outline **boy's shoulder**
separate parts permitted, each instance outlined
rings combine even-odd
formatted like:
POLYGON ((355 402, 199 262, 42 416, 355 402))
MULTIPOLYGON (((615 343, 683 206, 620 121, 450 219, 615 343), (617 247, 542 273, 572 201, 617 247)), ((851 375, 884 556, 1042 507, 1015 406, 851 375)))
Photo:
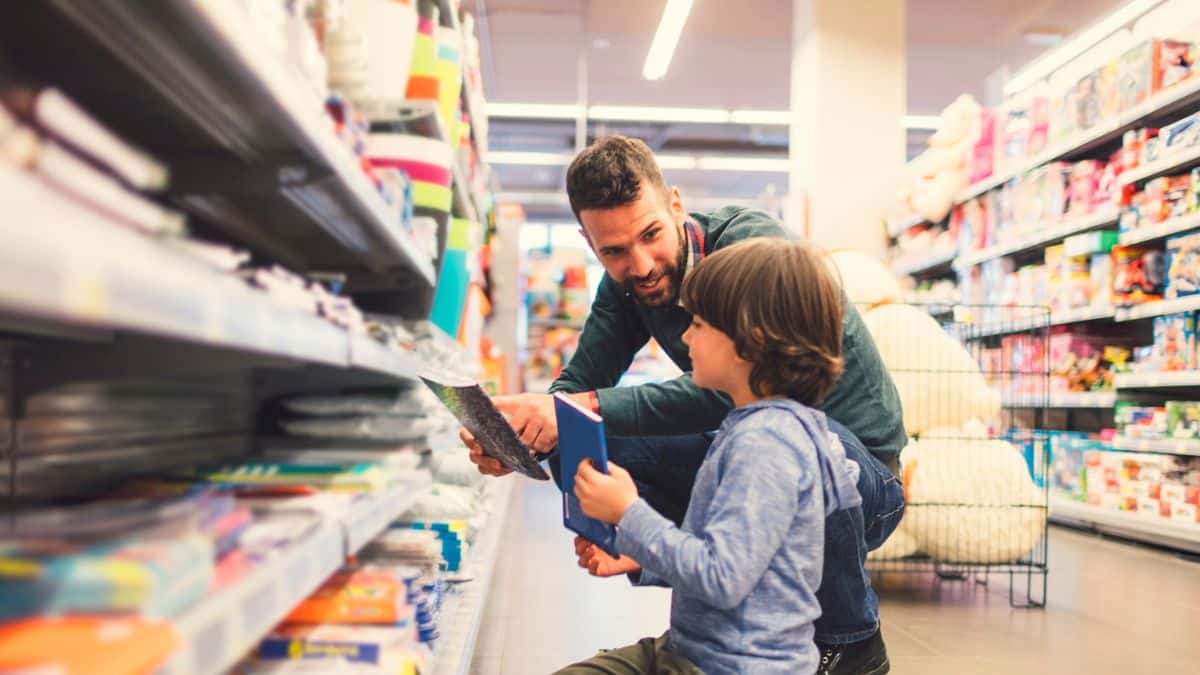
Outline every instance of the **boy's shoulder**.
POLYGON ((746 438, 752 436, 775 440, 775 444, 799 448, 810 448, 828 435, 829 431, 824 413, 793 400, 780 398, 763 400, 731 411, 725 433, 732 438, 746 438))

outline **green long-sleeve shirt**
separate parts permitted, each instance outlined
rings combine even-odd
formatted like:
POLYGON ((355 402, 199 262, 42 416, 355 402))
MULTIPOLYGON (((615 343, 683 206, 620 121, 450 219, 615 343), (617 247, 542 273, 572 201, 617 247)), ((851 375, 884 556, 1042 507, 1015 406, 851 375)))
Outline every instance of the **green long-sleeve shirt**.
MULTIPOLYGON (((549 391, 573 393, 596 390, 600 409, 608 431, 615 436, 653 436, 695 433, 716 430, 734 405, 726 395, 694 385, 690 374, 692 363, 681 337, 691 322, 691 315, 678 305, 650 309, 637 304, 618 284, 605 274, 581 334, 578 349, 549 391), (686 374, 666 382, 619 388, 615 386, 649 338, 653 336, 669 357, 686 374)), ((843 324, 844 373, 821 409, 853 432, 868 450, 890 465, 907 441, 898 393, 856 308, 847 299, 843 324)), ((704 250, 709 253, 749 237, 788 237, 782 226, 765 212, 727 206, 710 214, 691 214, 704 236, 704 250)))

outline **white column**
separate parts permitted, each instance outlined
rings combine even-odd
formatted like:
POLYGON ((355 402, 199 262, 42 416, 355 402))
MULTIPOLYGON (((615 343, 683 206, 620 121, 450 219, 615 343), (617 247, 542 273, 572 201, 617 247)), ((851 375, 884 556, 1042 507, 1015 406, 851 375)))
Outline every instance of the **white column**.
POLYGON ((906 109, 906 0, 793 0, 793 45, 791 71, 791 115, 789 197, 785 213, 790 228, 829 249, 853 248, 881 255, 885 247, 880 226, 887 206, 895 199, 905 159, 905 132, 902 122, 906 109))

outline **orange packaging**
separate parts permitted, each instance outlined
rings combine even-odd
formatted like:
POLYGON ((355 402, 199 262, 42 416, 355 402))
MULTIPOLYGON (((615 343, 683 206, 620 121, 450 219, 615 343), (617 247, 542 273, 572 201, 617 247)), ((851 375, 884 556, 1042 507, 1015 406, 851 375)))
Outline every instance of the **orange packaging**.
POLYGON ((333 576, 319 589, 296 607, 286 619, 287 623, 314 624, 354 624, 393 625, 412 618, 413 610, 407 603, 407 593, 405 585, 391 575, 375 572, 357 571, 352 573, 340 573, 333 576))
POLYGON ((147 675, 160 669, 179 645, 179 639, 174 628, 167 622, 134 617, 69 616, 65 617, 46 617, 0 624, 0 672, 50 672, 63 675, 147 675))

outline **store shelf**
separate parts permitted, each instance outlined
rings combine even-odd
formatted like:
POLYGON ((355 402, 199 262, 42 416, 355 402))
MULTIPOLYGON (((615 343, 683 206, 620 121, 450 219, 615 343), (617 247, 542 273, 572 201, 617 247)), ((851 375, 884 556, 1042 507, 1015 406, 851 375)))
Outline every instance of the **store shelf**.
POLYGON ((1134 439, 1117 436, 1111 442, 1112 449, 1126 451, 1181 455, 1200 456, 1200 439, 1162 439, 1156 440, 1134 439))
POLYGON ((1116 321, 1130 321, 1166 315, 1200 310, 1200 294, 1176 299, 1157 301, 1136 305, 1118 310, 1115 317, 1116 321))
POLYGON ((1140 228, 1122 233, 1119 241, 1121 245, 1125 246, 1153 242, 1200 228, 1200 214, 1194 214, 1168 220, 1153 226, 1140 228))
POLYGON ((585 323, 585 319, 567 319, 539 318, 535 317, 528 320, 528 326, 537 326, 547 328, 569 328, 577 330, 582 330, 585 323))
POLYGON ((1039 408, 1076 409, 1095 408, 1099 409, 1112 408, 1116 401, 1116 392, 1063 392, 1047 394, 1005 394, 1002 398, 1002 405, 1007 408, 1039 408))
POLYGON ((944 251, 938 251, 916 257, 910 257, 898 260, 892 265, 893 272, 898 276, 930 276, 947 273, 953 270, 951 266, 957 254, 955 248, 944 251))
POLYGON ((368 336, 344 330, 319 317, 282 306, 266 293, 249 287, 239 279, 215 269, 160 240, 147 237, 62 194, 35 175, 6 165, 0 165, 0 193, 10 196, 5 205, 23 218, 0 220, 0 312, 70 326, 134 332, 238 351, 344 368, 355 367, 396 378, 412 377, 419 365, 415 357, 386 348, 368 336))
POLYGON ((1055 522, 1094 529, 1103 532, 1154 544, 1196 551, 1200 551, 1200 526, 1175 522, 1155 516, 1140 515, 1136 513, 1102 509, 1056 496, 1051 496, 1049 518, 1055 522))
POLYGON ((336 271, 347 275, 347 288, 410 292, 415 285, 432 290, 436 276, 432 265, 360 169, 360 162, 338 137, 318 95, 301 81, 294 67, 269 47, 242 3, 223 0, 165 0, 149 3, 97 0, 82 3, 65 0, 31 5, 29 21, 14 23, 39 29, 0 33, 22 56, 21 67, 54 82, 121 136, 147 149, 171 168, 171 199, 192 215, 200 218, 240 243, 297 271, 336 271), (45 40, 70 42, 77 51, 69 69, 62 65, 60 56, 38 48, 45 40))
POLYGON ((889 237, 894 239, 898 237, 909 229, 928 221, 923 216, 915 215, 906 219, 887 224, 887 232, 889 237))
POLYGON ((1075 219, 1048 227, 1040 227, 1035 235, 1021 240, 999 244, 959 256, 954 265, 960 269, 980 264, 990 260, 1031 250, 1043 248, 1061 241, 1069 236, 1116 224, 1119 218, 1118 209, 1112 208, 1086 217, 1075 219))
POLYGON ((438 629, 440 634, 435 649, 433 671, 435 675, 465 675, 469 672, 479 630, 492 582, 507 517, 507 512, 515 478, 489 480, 488 489, 491 494, 492 514, 471 550, 470 571, 475 574, 474 579, 454 586, 444 600, 438 629))
POLYGON ((1132 184, 1160 176, 1183 171, 1200 163, 1200 143, 1189 148, 1185 148, 1166 157, 1131 170, 1124 172, 1120 175, 1120 182, 1123 186, 1132 184))
POLYGON ((1117 389, 1147 389, 1185 387, 1200 387, 1200 371, 1174 371, 1171 372, 1117 374, 1114 383, 1117 389))
MULTIPOLYGON (((1110 122, 1080 133, 1019 164, 1010 171, 1006 171, 967 187, 958 195, 956 202, 961 203, 997 187, 1011 179, 1048 162, 1075 156, 1096 148, 1116 142, 1127 130, 1145 125, 1152 120, 1163 118, 1175 112, 1200 104, 1200 80, 1192 79, 1157 95, 1120 115, 1110 122)), ((1123 182, 1127 175, 1122 175, 1123 182)))
POLYGON ((325 518, 316 522, 313 531, 301 541, 257 567, 247 576, 233 585, 210 595, 200 604, 175 621, 182 646, 162 671, 166 675, 218 674, 226 672, 249 653, 257 643, 301 602, 342 566, 346 558, 356 552, 411 506, 419 492, 411 488, 398 488, 375 496, 364 496, 339 519, 325 518))
POLYGON ((1072 309, 1047 315, 1042 312, 1034 317, 1012 319, 1003 321, 982 323, 975 325, 959 325, 959 333, 962 339, 979 339, 988 337, 1022 333, 1051 326, 1066 325, 1114 318, 1117 309, 1112 306, 1097 306, 1072 309))

